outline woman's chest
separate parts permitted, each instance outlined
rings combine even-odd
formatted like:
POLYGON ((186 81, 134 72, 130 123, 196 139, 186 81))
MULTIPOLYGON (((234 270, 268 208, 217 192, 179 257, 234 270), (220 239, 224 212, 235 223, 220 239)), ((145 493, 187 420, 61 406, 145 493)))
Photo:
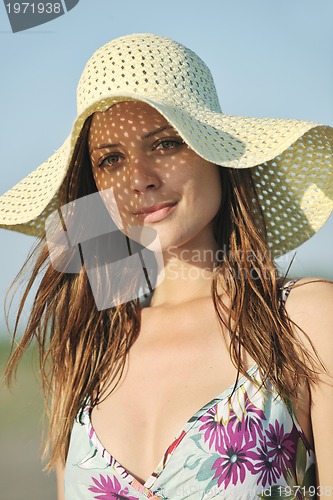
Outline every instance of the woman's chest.
POLYGON ((156 467, 168 447, 185 424, 199 409, 234 383, 236 378, 236 371, 230 360, 228 350, 215 321, 203 318, 195 324, 186 325, 181 320, 172 322, 165 321, 154 334, 151 329, 156 327, 155 323, 143 322, 140 337, 130 350, 122 379, 114 392, 92 411, 92 421, 95 431, 103 445, 120 463, 138 479, 145 480, 156 467))
MULTIPOLYGON (((205 310, 191 316, 178 316, 165 317, 158 321, 153 317, 143 317, 140 336, 130 350, 122 378, 116 389, 97 407, 93 409, 91 418, 94 429, 103 446, 130 474, 143 483, 150 477, 174 440, 182 431, 190 419, 203 407, 212 400, 234 386, 236 380, 237 372, 230 359, 229 351, 220 328, 211 311, 205 310)), ((235 395, 232 411, 240 421, 247 412, 253 417, 257 415, 257 420, 270 418, 268 409, 264 407, 263 399, 255 408, 250 400, 245 403, 244 396, 245 384, 235 395), (264 414, 264 410, 268 412, 268 418, 264 414)), ((221 404, 214 415, 212 425, 228 424, 230 409, 228 404, 221 404)), ((309 414, 306 403, 296 415, 306 433, 310 433, 309 414)), ((255 362, 248 357, 246 369, 250 369, 255 362)))
MULTIPOLYGON (((314 454, 307 446, 301 431, 289 412, 288 408, 275 392, 259 391, 255 385, 245 377, 241 377, 234 392, 230 389, 224 392, 197 411, 178 432, 176 438, 167 443, 157 460, 149 466, 141 449, 132 469, 111 450, 111 456, 89 422, 85 412, 84 427, 76 426, 72 440, 69 461, 85 469, 87 473, 87 484, 92 485, 98 479, 101 488, 107 481, 111 481, 110 487, 128 491, 131 499, 146 498, 137 495, 137 489, 149 495, 156 492, 158 497, 170 500, 178 497, 183 498, 192 497, 198 500, 218 496, 226 492, 225 498, 244 498, 244 491, 250 491, 248 498, 255 498, 269 487, 278 488, 290 487, 290 480, 295 480, 297 484, 303 484, 303 479, 307 477, 307 484, 314 484, 314 454), (80 432, 80 438, 75 437, 76 432, 80 432), (81 452, 77 453, 80 442, 81 452)), ((249 372, 250 377, 260 381, 258 370, 255 365, 249 372)), ((67 476, 71 478, 76 467, 67 467, 68 471, 67 476)), ((124 435, 122 446, 130 446, 124 435)), ((84 476, 80 472, 80 483, 84 476)))

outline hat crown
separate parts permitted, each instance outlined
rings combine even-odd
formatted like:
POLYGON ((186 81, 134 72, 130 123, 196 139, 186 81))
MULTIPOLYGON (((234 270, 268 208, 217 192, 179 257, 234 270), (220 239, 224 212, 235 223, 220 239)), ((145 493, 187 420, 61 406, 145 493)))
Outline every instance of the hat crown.
POLYGON ((77 106, 79 115, 101 100, 123 96, 140 97, 191 112, 200 111, 199 108, 222 113, 211 72, 204 62, 191 50, 179 43, 165 37, 149 34, 135 34, 118 38, 108 43, 96 51, 87 63, 80 79, 77 90, 77 106))

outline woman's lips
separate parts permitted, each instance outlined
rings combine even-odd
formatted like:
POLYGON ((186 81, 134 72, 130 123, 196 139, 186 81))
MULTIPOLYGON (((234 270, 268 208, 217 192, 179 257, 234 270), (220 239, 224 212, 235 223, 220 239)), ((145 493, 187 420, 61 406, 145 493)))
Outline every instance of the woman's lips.
POLYGON ((137 213, 136 214, 138 218, 146 222, 158 222, 162 220, 167 217, 167 216, 173 209, 175 207, 177 203, 174 203, 166 205, 146 208, 146 211, 141 211, 137 213))

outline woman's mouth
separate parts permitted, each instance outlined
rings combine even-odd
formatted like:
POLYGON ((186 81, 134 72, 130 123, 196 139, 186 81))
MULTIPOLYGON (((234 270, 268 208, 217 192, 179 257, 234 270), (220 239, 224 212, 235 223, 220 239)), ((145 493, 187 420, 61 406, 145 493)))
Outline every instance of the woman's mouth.
POLYGON ((176 206, 177 202, 173 203, 158 204, 148 207, 144 207, 135 213, 138 218, 146 222, 157 222, 161 221, 166 218, 169 214, 174 208, 176 206))

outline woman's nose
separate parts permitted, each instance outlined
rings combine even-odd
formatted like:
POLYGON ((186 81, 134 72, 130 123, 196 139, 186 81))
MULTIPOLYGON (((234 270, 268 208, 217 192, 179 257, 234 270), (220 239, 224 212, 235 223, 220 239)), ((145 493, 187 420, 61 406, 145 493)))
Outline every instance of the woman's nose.
POLYGON ((132 159, 130 167, 130 190, 137 192, 145 192, 146 190, 157 189, 161 184, 161 180, 157 172, 157 165, 152 163, 152 159, 145 157, 137 157, 132 159))

